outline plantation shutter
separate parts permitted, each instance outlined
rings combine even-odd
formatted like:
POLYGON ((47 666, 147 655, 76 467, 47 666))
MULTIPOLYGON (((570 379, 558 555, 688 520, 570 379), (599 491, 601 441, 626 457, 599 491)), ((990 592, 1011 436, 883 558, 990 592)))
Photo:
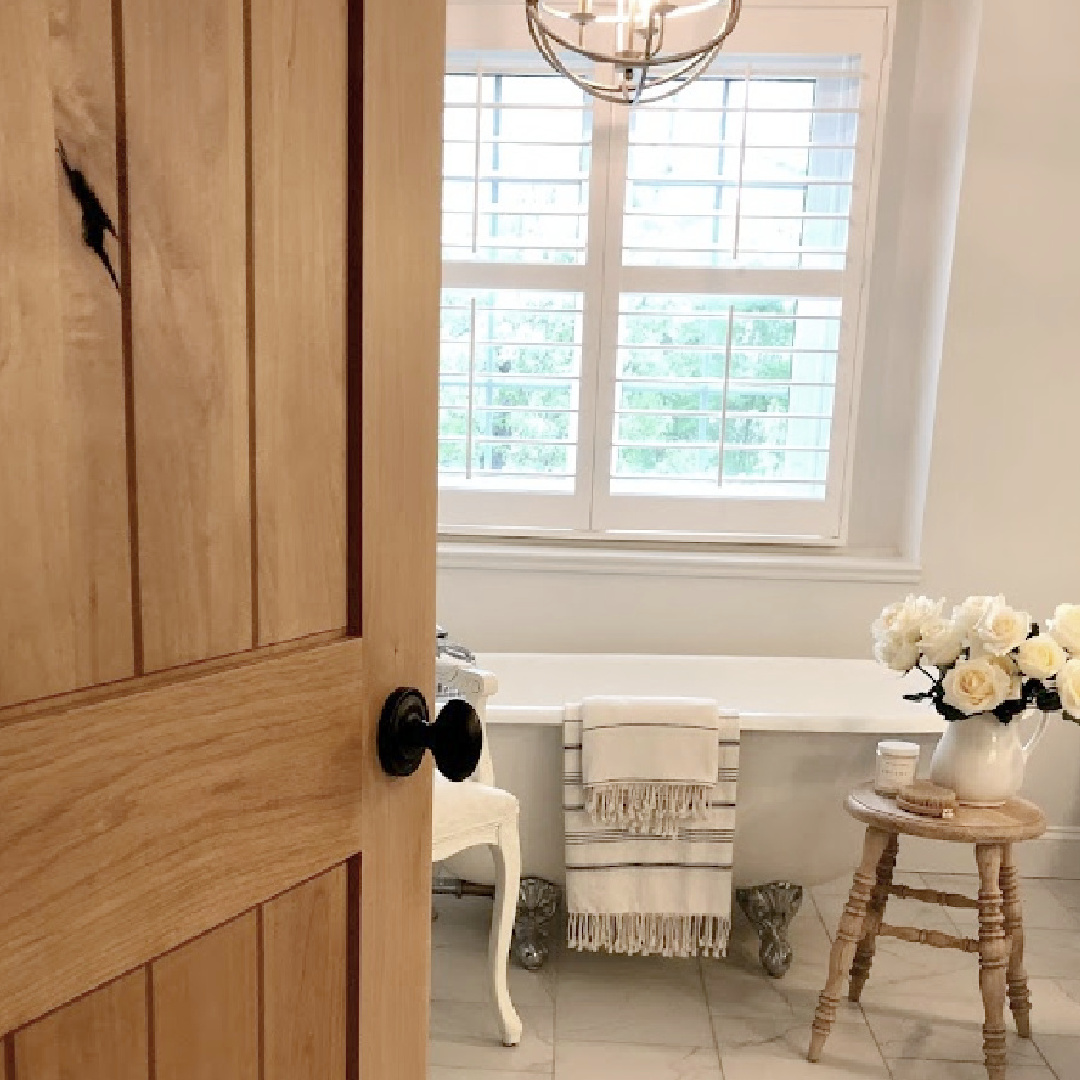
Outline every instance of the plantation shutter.
POLYGON ((807 8, 785 20, 751 13, 742 41, 762 50, 723 54, 704 77, 666 100, 630 109, 594 101, 525 52, 479 54, 450 65, 447 81, 442 390, 440 418, 441 524, 446 528, 498 533, 834 542, 842 539, 855 390, 860 356, 885 45, 884 13, 863 8, 808 30, 807 8))

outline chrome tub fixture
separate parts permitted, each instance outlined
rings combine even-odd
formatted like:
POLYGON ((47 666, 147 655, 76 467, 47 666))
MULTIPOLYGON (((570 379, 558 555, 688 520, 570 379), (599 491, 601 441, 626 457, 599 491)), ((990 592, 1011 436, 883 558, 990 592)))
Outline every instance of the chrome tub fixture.
POLYGON ((669 97, 701 74, 710 66, 738 22, 743 0, 700 0, 680 3, 665 0, 526 0, 526 15, 530 37, 548 64, 588 93, 603 100, 630 105, 669 97), (608 65, 611 73, 607 81, 592 74, 595 65, 608 65))

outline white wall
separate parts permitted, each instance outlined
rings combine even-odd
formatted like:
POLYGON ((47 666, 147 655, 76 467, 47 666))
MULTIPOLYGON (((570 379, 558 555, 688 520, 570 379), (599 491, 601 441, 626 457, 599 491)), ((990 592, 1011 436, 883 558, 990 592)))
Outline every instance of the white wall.
MULTIPOLYGON (((1080 36, 1080 6, 1073 0, 1033 0, 1019 8, 1002 0, 984 1, 948 304, 921 550, 923 571, 918 590, 951 597, 1001 591, 1042 619, 1060 599, 1080 600, 1080 318, 1080 67, 1074 59, 1080 36)), ((878 609, 907 587, 890 583, 539 573, 516 571, 445 570, 439 578, 439 619, 455 636, 481 651, 618 651, 863 656, 868 652, 868 626, 878 609)), ((1061 724, 1034 758, 1028 788, 1058 825, 1080 826, 1080 729, 1061 724)), ((884 348, 866 363, 901 360, 884 348)), ((923 17, 932 21, 938 0, 927 0, 923 17)))
MULTIPOLYGON (((923 544, 924 591, 953 595, 1000 590, 1042 619, 1059 600, 1080 600, 1080 478, 1074 468, 1079 464, 1080 349, 1077 342, 1080 266, 1074 253, 1080 238, 1080 73, 1074 54, 1080 38, 1080 6, 1068 0, 1036 0, 1019 8, 997 0, 985 4, 946 327, 923 544)), ((1034 759, 1026 790, 1046 807, 1052 822, 1080 825, 1080 727, 1057 725, 1034 759)))

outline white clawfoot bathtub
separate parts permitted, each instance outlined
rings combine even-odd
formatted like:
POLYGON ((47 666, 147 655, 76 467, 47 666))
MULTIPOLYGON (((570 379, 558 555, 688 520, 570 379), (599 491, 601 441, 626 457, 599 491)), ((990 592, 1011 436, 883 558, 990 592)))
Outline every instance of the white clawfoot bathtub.
MULTIPOLYGON (((594 693, 709 696, 740 714, 743 732, 734 860, 736 883, 743 886, 785 881, 807 886, 832 880, 849 871, 857 857, 861 830, 843 810, 844 797, 853 785, 873 775, 877 741, 900 736, 923 745, 923 771, 944 724, 930 708, 904 701, 901 694, 912 686, 870 660, 712 656, 490 653, 478 655, 477 665, 495 674, 499 689, 487 702, 487 728, 497 784, 515 793, 520 800, 523 874, 560 882, 564 880, 561 793, 562 705, 594 693)), ((477 852, 470 863, 454 863, 451 872, 471 880, 491 880, 487 852, 477 852)))

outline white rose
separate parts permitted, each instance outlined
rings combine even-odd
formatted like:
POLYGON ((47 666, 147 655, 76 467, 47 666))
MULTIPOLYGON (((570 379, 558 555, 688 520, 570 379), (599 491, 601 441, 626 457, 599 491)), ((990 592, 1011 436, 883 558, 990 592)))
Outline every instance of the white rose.
POLYGON ((944 701, 967 715, 991 711, 1003 702, 1011 694, 1013 680, 1003 667, 984 657, 959 661, 943 678, 944 701))
POLYGON ((1080 658, 1071 658, 1066 662, 1056 678, 1056 685, 1064 711, 1074 718, 1080 720, 1080 658))
POLYGON ((981 619, 986 611, 996 599, 1004 599, 1003 597, 983 596, 971 596, 954 608, 952 618, 954 622, 966 637, 981 619))
POLYGON ((1040 634, 1026 640, 1020 645, 1017 655, 1017 660, 1020 671, 1027 677, 1043 680, 1053 677, 1059 672, 1067 659, 1061 644, 1048 634, 1040 634))
POLYGON ((1057 606, 1052 619, 1048 621, 1047 627, 1049 632, 1056 641, 1071 654, 1080 656, 1080 604, 1061 603, 1057 606))
POLYGON ((1027 637, 1031 630, 1032 620, 1028 613, 1015 610, 1006 604, 1003 597, 999 596, 993 599, 970 631, 971 640, 973 647, 980 647, 984 652, 999 656, 1007 653, 1018 647, 1027 637))
POLYGON ((1009 690, 1005 697, 1010 698, 1020 698, 1022 694, 1022 681, 1017 663, 1013 657, 1007 655, 989 655, 985 657, 991 664, 1001 669, 1009 677, 1010 683, 1009 690))
POLYGON ((920 654, 917 642, 909 642, 895 636, 879 639, 874 645, 874 655, 876 660, 895 671, 902 672, 908 672, 918 663, 920 654))
POLYGON ((927 621, 940 615, 944 601, 933 601, 926 597, 909 595, 904 600, 888 605, 873 624, 872 632, 876 640, 889 636, 899 636, 911 640, 917 640, 923 626, 927 621))
POLYGON ((909 671, 919 660, 919 644, 924 626, 940 615, 944 601, 933 601, 928 598, 910 595, 904 600, 887 606, 872 626, 872 631, 875 641, 874 657, 894 670, 909 671))
POLYGON ((926 621, 923 626, 920 642, 920 649, 923 657, 930 664, 939 668, 944 668, 954 663, 959 657, 964 646, 964 634, 953 620, 938 616, 926 621))

